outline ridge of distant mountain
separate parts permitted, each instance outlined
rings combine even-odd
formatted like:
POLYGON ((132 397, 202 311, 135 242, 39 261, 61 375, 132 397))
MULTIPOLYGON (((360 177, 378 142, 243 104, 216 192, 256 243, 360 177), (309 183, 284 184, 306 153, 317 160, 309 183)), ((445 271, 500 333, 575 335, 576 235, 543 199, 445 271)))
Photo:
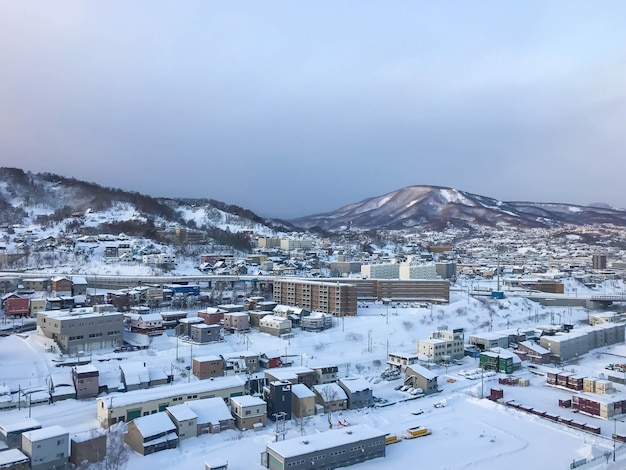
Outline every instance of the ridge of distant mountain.
POLYGON ((561 203, 507 202, 447 187, 423 185, 414 185, 348 205, 327 213, 316 214, 291 220, 294 225, 308 229, 315 227, 325 230, 337 230, 347 227, 369 230, 374 229, 398 230, 419 227, 435 229, 443 229, 447 227, 468 227, 505 225, 515 227, 554 227, 567 224, 582 225, 609 223, 622 226, 626 225, 626 211, 612 208, 603 204, 588 206, 561 203))
POLYGON ((277 231, 300 230, 288 223, 273 219, 264 219, 250 210, 211 199, 162 198, 149 196, 136 192, 104 187, 100 185, 50 173, 33 173, 16 168, 0 168, 0 223, 6 225, 33 223, 46 226, 72 220, 75 216, 90 213, 92 220, 95 214, 101 215, 101 223, 93 227, 82 227, 82 229, 121 231, 126 233, 154 238, 157 227, 168 228, 175 226, 207 232, 209 237, 220 241, 233 236, 231 232, 250 230, 271 234, 277 231))

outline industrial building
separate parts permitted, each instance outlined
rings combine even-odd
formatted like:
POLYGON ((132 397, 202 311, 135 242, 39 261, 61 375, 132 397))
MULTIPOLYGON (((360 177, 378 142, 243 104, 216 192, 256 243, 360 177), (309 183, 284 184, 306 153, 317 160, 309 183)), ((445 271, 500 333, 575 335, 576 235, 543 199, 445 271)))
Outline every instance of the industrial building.
POLYGON ((270 443, 262 455, 262 463, 271 470, 282 470, 288 468, 292 470, 299 470, 315 468, 324 468, 329 469, 348 466, 380 457, 385 457, 386 448, 385 433, 365 425, 356 425, 346 429, 337 429, 293 439, 270 443))

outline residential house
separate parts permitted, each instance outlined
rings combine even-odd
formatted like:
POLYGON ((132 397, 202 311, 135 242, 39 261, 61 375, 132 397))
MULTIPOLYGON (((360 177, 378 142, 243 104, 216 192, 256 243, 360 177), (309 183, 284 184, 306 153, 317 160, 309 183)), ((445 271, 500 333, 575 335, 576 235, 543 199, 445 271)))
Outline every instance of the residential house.
POLYGON ((142 455, 147 455, 163 450, 177 448, 179 439, 176 433, 176 427, 166 412, 158 412, 157 413, 136 418, 127 424, 127 431, 124 435, 124 441, 134 450, 142 455))
POLYGON ((371 383, 362 378, 346 379, 339 379, 337 383, 343 389, 347 396, 348 404, 348 409, 359 409, 373 406, 373 391, 371 383))
POLYGON ((49 470, 57 468, 64 468, 69 460, 69 433, 61 426, 55 425, 48 427, 24 432, 22 435, 22 452, 30 458, 31 464, 31 470, 49 470))
POLYGON ((285 334, 291 333, 292 323, 289 319, 273 315, 267 315, 260 319, 259 324, 259 331, 270 334, 275 336, 280 337, 285 334))
POLYGON ((328 383, 330 384, 314 385, 312 389, 316 396, 316 403, 324 407, 324 410, 332 412, 340 410, 344 410, 348 408, 348 398, 346 392, 336 383, 328 383))
POLYGON ((188 405, 185 403, 167 407, 165 410, 169 417, 176 427, 176 431, 179 441, 181 441, 188 438, 197 437, 198 426, 197 421, 198 417, 188 405))
POLYGON ((72 377, 76 393, 76 399, 93 398, 99 394, 99 372, 97 368, 91 364, 81 365, 72 367, 72 377))
POLYGON ((315 393, 304 384, 296 384, 291 387, 292 396, 291 403, 291 412, 294 417, 302 418, 315 415, 316 405, 315 393))
POLYGON ((146 389, 150 387, 150 376, 146 363, 134 362, 123 362, 119 365, 120 373, 120 380, 124 387, 125 391, 129 392, 130 391, 146 389))
POLYGON ((427 395, 438 391, 437 374, 426 368, 418 364, 414 364, 405 368, 405 377, 404 384, 415 388, 419 388, 423 390, 423 393, 427 395))
POLYGON ((197 415, 197 435, 207 434, 209 433, 214 434, 226 430, 235 429, 235 419, 231 413, 230 409, 221 397, 209 398, 187 402, 186 405, 197 415))
POLYGON ((26 418, 26 419, 19 421, 8 423, 4 423, 0 424, 0 436, 9 448, 21 448, 22 442, 22 434, 25 432, 41 429, 41 424, 33 418, 26 418))
POLYGON ((277 380, 275 381, 270 381, 268 385, 263 387, 263 398, 267 404, 267 412, 269 417, 275 417, 280 414, 284 414, 285 419, 291 419, 291 405, 292 395, 291 391, 292 383, 288 381, 283 381, 277 380))
POLYGON ((204 323, 198 323, 196 324, 192 324, 190 328, 190 339, 197 343, 203 344, 213 342, 217 342, 222 340, 222 327, 219 325, 208 325, 204 323))
POLYGON ((72 296, 72 282, 69 278, 60 276, 56 276, 51 278, 50 283, 51 292, 52 296, 72 296))
POLYGON ((129 326, 131 332, 146 334, 152 336, 160 335, 164 332, 163 320, 160 314, 156 313, 132 313, 124 315, 129 326))
POLYGON ((522 360, 526 360, 531 362, 534 364, 545 364, 549 363, 551 358, 551 354, 549 350, 533 342, 529 341, 524 341, 519 344, 517 349, 515 352, 520 358, 522 360))
POLYGON ((337 381, 338 367, 334 365, 330 366, 323 366, 313 367, 312 369, 314 373, 314 384, 318 385, 321 384, 332 383, 337 381))
POLYGON ((9 298, 4 301, 4 312, 6 317, 24 317, 29 315, 30 311, 30 298, 21 298, 16 296, 16 297, 9 298))
POLYGON ((238 429, 243 430, 252 429, 259 426, 264 427, 266 423, 267 409, 267 403, 260 398, 247 395, 245 396, 231 397, 231 409, 235 419, 235 424, 238 429))
POLYGON ((248 313, 244 312, 233 312, 231 313, 225 313, 223 320, 224 329, 231 332, 237 332, 248 331, 250 328, 250 318, 248 313))
POLYGON ((221 357, 216 355, 206 355, 208 356, 194 357, 192 361, 192 374, 200 379, 204 379, 221 376, 223 375, 223 361, 221 357))
POLYGON ((9 449, 0 451, 0 468, 4 470, 30 470, 30 460, 28 456, 27 456, 17 448, 11 448, 9 449))

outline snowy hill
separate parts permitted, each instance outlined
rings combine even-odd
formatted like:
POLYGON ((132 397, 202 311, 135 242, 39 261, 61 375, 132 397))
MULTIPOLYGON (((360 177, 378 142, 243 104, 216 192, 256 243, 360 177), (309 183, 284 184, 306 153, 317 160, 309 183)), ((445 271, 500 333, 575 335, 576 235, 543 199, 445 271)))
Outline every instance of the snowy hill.
POLYGON ((434 186, 411 186, 380 196, 366 199, 360 202, 348 205, 331 212, 299 218, 292 221, 295 225, 308 228, 317 226, 325 230, 334 230, 344 226, 365 229, 404 229, 418 226, 436 229, 443 229, 450 226, 461 227, 506 225, 514 227, 552 227, 567 224, 579 225, 609 223, 622 226, 626 224, 626 211, 605 207, 550 203, 506 202, 450 188, 434 186))

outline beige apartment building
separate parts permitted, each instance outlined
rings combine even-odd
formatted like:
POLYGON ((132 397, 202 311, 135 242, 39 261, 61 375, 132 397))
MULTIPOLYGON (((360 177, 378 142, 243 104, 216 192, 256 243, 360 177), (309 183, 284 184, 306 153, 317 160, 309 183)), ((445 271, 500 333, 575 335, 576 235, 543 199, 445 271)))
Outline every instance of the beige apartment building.
POLYGON ((273 286, 274 300, 282 304, 300 307, 310 310, 331 314, 335 316, 353 316, 357 314, 357 293, 354 285, 342 282, 328 282, 299 279, 285 279, 274 279, 273 286))

